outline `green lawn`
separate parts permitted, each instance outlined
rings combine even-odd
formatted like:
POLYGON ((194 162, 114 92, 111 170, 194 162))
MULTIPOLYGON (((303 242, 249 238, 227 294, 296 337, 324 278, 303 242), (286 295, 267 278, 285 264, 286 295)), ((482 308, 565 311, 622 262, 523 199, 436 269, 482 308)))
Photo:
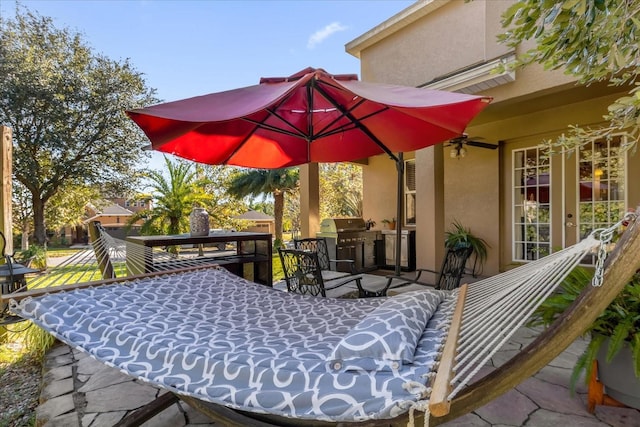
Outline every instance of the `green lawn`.
MULTIPOLYGON (((58 284, 70 284, 100 280, 102 279, 101 275, 96 265, 66 265, 64 266, 52 267, 46 275, 34 277, 29 281, 31 284, 30 288, 32 289, 49 287, 58 284)), ((272 271, 273 283, 283 279, 284 275, 280 259, 276 252, 272 259, 272 271)), ((77 250, 65 248, 55 248, 47 250, 47 257, 54 258, 76 254, 77 250)), ((117 277, 126 277, 127 275, 125 263, 115 262, 114 267, 117 277)))
POLYGON ((277 254, 273 256, 272 261, 272 272, 273 282, 275 282, 279 280, 284 279, 284 275, 279 254, 278 256, 277 254))
POLYGON ((72 249, 65 247, 60 247, 58 248, 47 248, 47 256, 53 258, 73 255, 80 249, 72 249))

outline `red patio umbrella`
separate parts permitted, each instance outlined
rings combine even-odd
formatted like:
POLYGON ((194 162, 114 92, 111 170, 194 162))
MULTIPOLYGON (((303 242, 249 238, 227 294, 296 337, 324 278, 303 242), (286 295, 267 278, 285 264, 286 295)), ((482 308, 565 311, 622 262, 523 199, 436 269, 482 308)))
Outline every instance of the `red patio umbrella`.
MULTIPOLYGON (((150 140, 153 149, 202 163, 232 165, 257 168, 281 168, 313 162, 334 162, 351 161, 385 153, 396 162, 399 176, 397 218, 402 219, 402 180, 403 168, 402 153, 427 147, 460 136, 469 122, 490 102, 492 98, 401 86, 360 82, 355 75, 332 75, 321 69, 308 68, 288 77, 264 78, 256 85, 152 106, 127 112, 130 118, 139 125, 150 140)), ((400 228, 397 232, 396 274, 400 275, 400 228)))

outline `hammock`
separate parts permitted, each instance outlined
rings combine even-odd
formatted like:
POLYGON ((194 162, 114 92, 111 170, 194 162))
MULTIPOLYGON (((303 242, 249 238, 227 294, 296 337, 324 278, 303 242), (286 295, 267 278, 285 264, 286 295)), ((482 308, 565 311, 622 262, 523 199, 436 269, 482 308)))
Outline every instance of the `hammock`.
POLYGON ((595 234, 574 246, 518 268, 453 291, 418 291, 387 298, 340 300, 289 294, 249 282, 224 271, 210 268, 151 275, 125 280, 111 280, 75 286, 79 288, 37 297, 35 291, 13 295, 11 310, 34 321, 62 340, 127 373, 170 390, 216 419, 225 419, 225 425, 257 425, 254 417, 281 425, 323 425, 327 423, 381 425, 412 420, 416 409, 441 418, 427 417, 434 425, 462 415, 497 397, 543 367, 578 337, 618 293, 640 266, 637 219, 618 243, 603 277, 606 286, 590 288, 562 318, 516 357, 488 376, 470 385, 480 368, 518 328, 587 253, 606 244, 608 239, 597 239, 595 234), (121 282, 121 286, 103 286, 113 281, 121 282))

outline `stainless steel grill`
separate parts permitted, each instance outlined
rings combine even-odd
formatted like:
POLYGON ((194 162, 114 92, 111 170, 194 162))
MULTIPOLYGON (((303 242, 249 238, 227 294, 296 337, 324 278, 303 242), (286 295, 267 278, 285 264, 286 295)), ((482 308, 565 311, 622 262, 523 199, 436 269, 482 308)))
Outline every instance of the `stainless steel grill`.
MULTIPOLYGON (((376 240, 381 240, 381 235, 379 231, 367 231, 365 221, 361 218, 328 218, 322 220, 317 237, 322 237, 326 238, 330 258, 335 259, 350 259, 355 261, 355 267, 358 272, 375 270, 377 266, 375 251, 376 240)), ((345 265, 337 265, 339 271, 349 271, 349 267, 345 265)))

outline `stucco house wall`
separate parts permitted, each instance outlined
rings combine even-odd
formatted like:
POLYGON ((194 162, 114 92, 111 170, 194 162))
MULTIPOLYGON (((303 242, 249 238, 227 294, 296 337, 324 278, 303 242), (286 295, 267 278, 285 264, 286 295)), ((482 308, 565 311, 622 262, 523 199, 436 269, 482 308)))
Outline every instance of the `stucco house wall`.
MULTIPOLYGON (((596 125, 602 122, 608 104, 623 92, 605 85, 580 86, 561 70, 548 71, 534 64, 509 76, 510 81, 492 82, 492 75, 485 76, 484 89, 475 88, 472 93, 491 96, 495 99, 467 128, 467 134, 499 145, 499 149, 491 150, 468 146, 466 158, 450 158, 448 147, 428 148, 407 156, 416 158, 417 198, 417 266, 425 268, 438 268, 443 252, 443 235, 453 220, 458 220, 491 245, 484 274, 494 274, 512 265, 512 154, 514 149, 533 146, 566 132, 571 124, 596 125)), ((416 3, 346 45, 346 51, 360 59, 362 80, 423 87, 428 87, 454 76, 465 76, 482 65, 525 50, 530 46, 520 45, 516 51, 497 42, 497 35, 501 33, 500 17, 513 1, 470 1, 426 0, 416 3)), ((551 194, 552 205, 551 244, 554 248, 567 246, 577 239, 575 229, 570 228, 568 215, 575 217, 576 195, 576 156, 555 155, 551 160, 553 183, 551 194)), ((393 162, 379 155, 363 167, 364 217, 380 218, 389 216, 395 204, 395 169, 393 162)), ((627 167, 626 201, 634 207, 640 199, 640 156, 629 156, 627 167)))

